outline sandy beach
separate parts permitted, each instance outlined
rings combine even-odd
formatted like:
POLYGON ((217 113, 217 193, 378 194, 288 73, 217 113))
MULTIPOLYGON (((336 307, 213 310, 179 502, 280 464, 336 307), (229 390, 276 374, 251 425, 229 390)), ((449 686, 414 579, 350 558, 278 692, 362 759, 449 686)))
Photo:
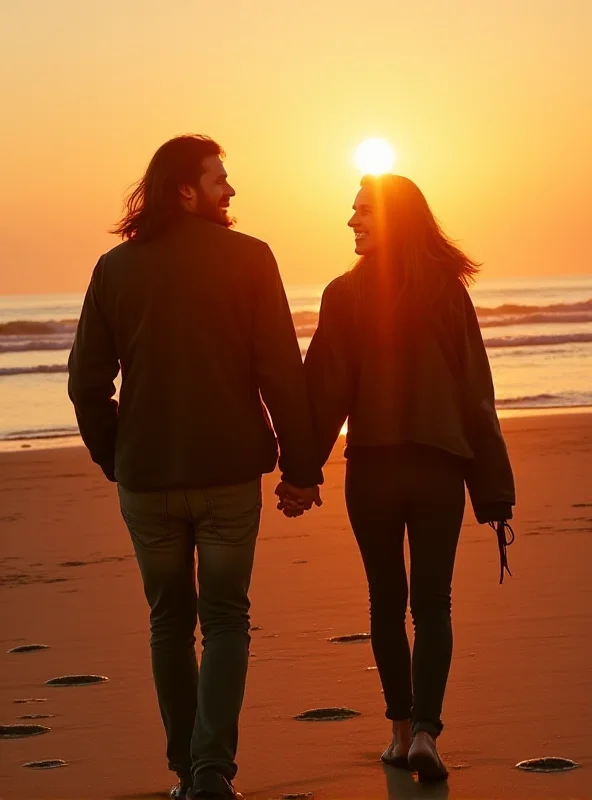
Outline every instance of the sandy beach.
MULTIPOLYGON (((592 798, 592 577, 592 414, 573 414, 503 420, 517 479, 516 542, 508 553, 513 576, 498 586, 498 557, 494 534, 467 513, 457 563, 453 600, 455 654, 446 701, 441 751, 452 772, 447 787, 428 789, 416 786, 410 776, 383 768, 378 759, 389 737, 369 642, 331 644, 329 637, 368 631, 367 592, 358 553, 348 524, 343 499, 344 459, 338 446, 327 468, 323 508, 292 522, 276 512, 273 491, 277 475, 264 478, 265 504, 252 591, 252 661, 243 716, 237 787, 251 800, 266 800, 290 793, 313 793, 314 798, 432 798, 471 799, 592 798), (563 756, 581 762, 581 768, 564 774, 528 774, 513 768, 519 760, 544 756, 563 756), (361 715, 342 722, 299 722, 292 718, 305 709, 345 705, 361 715)), ((128 534, 119 515, 115 487, 107 483, 81 447, 0 454, 0 724, 16 724, 24 714, 56 715, 38 722, 52 728, 47 735, 0 741, 0 799, 96 800, 165 797, 174 777, 165 767, 163 737, 150 675, 147 610, 128 534), (46 680, 73 672, 106 675, 110 681, 96 686, 61 688, 44 686, 46 680), (24 761, 63 758, 69 766, 44 772, 22 768, 24 761), (45 651, 8 655, 8 649, 33 642, 50 645, 45 651), (25 698, 45 698, 43 703, 15 703, 25 698)))

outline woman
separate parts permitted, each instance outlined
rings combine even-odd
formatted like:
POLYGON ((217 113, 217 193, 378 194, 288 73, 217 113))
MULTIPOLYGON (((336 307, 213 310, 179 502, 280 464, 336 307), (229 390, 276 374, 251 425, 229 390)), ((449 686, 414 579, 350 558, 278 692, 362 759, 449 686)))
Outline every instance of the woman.
POLYGON ((466 481, 478 521, 497 524, 500 538, 515 501, 512 471, 496 414, 491 373, 476 314, 466 289, 479 267, 443 234, 418 187, 406 178, 390 175, 364 178, 348 225, 353 229, 359 261, 354 269, 329 285, 323 295, 318 328, 310 346, 305 364, 320 453, 325 464, 344 423, 348 419, 346 490, 347 508, 369 581, 372 644, 392 726, 392 741, 382 757, 385 762, 417 771, 422 782, 444 780, 448 775, 435 746, 442 728, 441 711, 452 654, 451 579, 464 510, 466 481), (406 527, 410 550, 410 606, 416 634, 412 658, 405 630, 408 589, 403 546, 406 527))

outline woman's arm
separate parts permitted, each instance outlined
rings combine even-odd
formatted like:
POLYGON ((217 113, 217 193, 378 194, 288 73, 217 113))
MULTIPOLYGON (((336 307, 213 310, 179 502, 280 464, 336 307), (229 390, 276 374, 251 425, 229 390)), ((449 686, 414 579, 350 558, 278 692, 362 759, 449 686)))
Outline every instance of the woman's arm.
POLYGON ((463 288, 463 349, 464 397, 469 439, 475 456, 469 469, 467 484, 477 519, 481 523, 512 518, 512 507, 515 503, 515 487, 511 465, 495 408, 495 394, 490 366, 474 306, 467 292, 463 288))

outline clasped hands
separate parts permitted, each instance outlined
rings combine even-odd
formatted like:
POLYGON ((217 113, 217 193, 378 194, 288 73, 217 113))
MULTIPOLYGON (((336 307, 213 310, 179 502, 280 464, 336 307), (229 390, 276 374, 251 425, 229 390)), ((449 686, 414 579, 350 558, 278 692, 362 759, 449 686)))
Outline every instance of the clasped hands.
POLYGON ((314 505, 318 507, 322 506, 322 502, 318 486, 307 488, 298 488, 285 481, 281 481, 277 486, 275 492, 279 499, 277 507, 287 517, 300 517, 314 505))

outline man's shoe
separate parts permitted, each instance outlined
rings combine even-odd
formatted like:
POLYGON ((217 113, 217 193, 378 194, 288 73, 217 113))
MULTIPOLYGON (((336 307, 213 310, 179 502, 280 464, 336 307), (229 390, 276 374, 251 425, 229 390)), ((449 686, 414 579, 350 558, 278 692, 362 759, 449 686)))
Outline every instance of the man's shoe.
POLYGON ((187 800, 244 800, 243 795, 236 791, 229 780, 222 774, 214 770, 209 769, 198 773, 195 777, 194 783, 187 793, 187 800))
POLYGON ((191 787, 191 780, 180 780, 170 791, 170 797, 174 800, 186 800, 187 794, 191 787))

